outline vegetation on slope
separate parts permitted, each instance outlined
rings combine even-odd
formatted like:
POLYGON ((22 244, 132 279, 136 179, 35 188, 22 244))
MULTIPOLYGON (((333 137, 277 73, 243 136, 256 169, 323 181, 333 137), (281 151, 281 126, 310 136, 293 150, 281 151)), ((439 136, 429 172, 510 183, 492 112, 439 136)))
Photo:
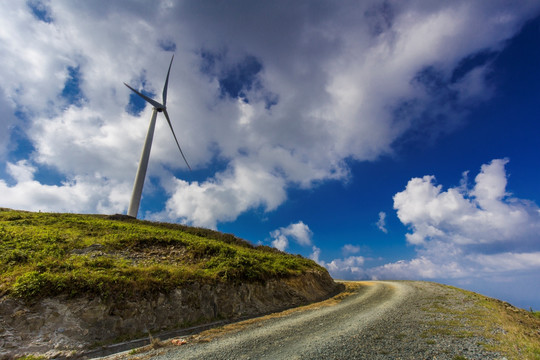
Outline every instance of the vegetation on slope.
POLYGON ((87 295, 118 299, 128 299, 147 294, 166 293, 188 282, 211 283, 245 281, 264 281, 268 279, 296 275, 312 269, 326 271, 312 261, 299 256, 287 254, 266 246, 255 246, 231 235, 200 228, 194 228, 181 225, 147 222, 119 215, 109 216, 69 214, 35 213, 0 208, 0 295, 10 295, 30 301, 49 296, 66 295, 72 297, 87 295))
MULTIPOLYGON (((523 310, 515 307, 508 303, 479 294, 465 290, 448 286, 448 288, 453 289, 471 299, 477 306, 461 311, 456 311, 449 308, 440 307, 440 304, 433 304, 433 311, 451 313, 467 320, 467 324, 481 331, 484 338, 492 341, 488 344, 484 344, 485 349, 503 354, 509 359, 523 359, 540 360, 540 318, 536 312, 523 310)), ((473 336, 471 329, 465 331, 451 328, 452 323, 448 323, 447 332, 457 337, 473 336)))

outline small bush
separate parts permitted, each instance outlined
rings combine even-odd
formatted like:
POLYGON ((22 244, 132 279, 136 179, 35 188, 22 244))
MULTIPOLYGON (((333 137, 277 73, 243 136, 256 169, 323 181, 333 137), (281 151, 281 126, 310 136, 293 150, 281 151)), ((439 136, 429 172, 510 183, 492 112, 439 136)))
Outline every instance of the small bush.
POLYGON ((84 265, 90 268, 100 269, 110 269, 114 268, 116 264, 113 258, 101 256, 100 257, 94 258, 89 258, 84 260, 84 265))
POLYGON ((46 358, 47 357, 43 356, 27 355, 18 358, 15 360, 45 360, 46 358))
POLYGON ((29 259, 29 255, 28 251, 16 249, 11 251, 7 251, 2 258, 2 262, 10 266, 27 263, 29 259))
POLYGON ((46 275, 43 274, 36 271, 32 271, 27 273, 26 273, 18 278, 13 286, 13 294, 18 297, 27 299, 36 298, 43 296, 46 296, 49 292, 49 286, 51 285, 48 281, 46 275))

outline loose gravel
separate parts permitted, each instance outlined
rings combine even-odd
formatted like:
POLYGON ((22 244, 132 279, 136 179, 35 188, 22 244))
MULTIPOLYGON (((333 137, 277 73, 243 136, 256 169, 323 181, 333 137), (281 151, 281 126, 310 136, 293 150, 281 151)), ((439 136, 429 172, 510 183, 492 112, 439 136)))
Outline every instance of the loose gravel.
POLYGON ((337 305, 310 310, 294 312, 286 316, 267 319, 252 323, 234 331, 224 332, 210 341, 187 339, 187 344, 180 346, 171 345, 135 355, 121 354, 107 359, 154 359, 161 360, 184 359, 376 359, 429 359, 468 360, 479 359, 488 360, 505 358, 498 353, 487 351, 484 346, 492 341, 484 337, 483 328, 478 324, 479 320, 474 301, 464 293, 439 284, 423 282, 405 282, 373 282, 360 288, 357 293, 346 298, 337 305))

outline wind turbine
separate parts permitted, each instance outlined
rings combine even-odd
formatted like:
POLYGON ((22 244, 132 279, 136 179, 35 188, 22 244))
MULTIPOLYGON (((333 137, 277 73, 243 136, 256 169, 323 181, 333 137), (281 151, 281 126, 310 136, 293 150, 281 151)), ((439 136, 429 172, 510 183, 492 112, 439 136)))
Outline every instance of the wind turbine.
POLYGON ((157 114, 159 112, 163 112, 165 116, 180 152, 189 170, 192 170, 182 151, 173 129, 166 107, 168 82, 170 71, 174 57, 173 55, 169 66, 162 96, 163 105, 136 90, 127 84, 123 84, 153 106, 153 110, 151 119, 141 156, 133 188, 132 195, 128 211, 128 215, 136 218, 138 213, 148 162, 153 138, 157 114))

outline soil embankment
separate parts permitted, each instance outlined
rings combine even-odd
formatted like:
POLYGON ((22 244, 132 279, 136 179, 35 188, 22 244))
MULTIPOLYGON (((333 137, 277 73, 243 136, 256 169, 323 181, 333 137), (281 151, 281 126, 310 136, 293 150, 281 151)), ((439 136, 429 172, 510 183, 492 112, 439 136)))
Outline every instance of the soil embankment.
POLYGON ((44 299, 33 305, 28 305, 21 301, 5 297, 0 302, 0 320, 2 329, 0 357, 11 358, 31 353, 52 356, 65 355, 86 350, 96 344, 107 343, 115 340, 144 336, 149 333, 157 335, 159 332, 217 320, 251 316, 272 312, 324 299, 339 291, 339 286, 326 273, 310 272, 292 278, 271 280, 265 282, 209 285, 191 284, 167 294, 157 294, 152 297, 121 303, 108 303, 98 298, 87 298, 69 299, 62 297, 44 299))

